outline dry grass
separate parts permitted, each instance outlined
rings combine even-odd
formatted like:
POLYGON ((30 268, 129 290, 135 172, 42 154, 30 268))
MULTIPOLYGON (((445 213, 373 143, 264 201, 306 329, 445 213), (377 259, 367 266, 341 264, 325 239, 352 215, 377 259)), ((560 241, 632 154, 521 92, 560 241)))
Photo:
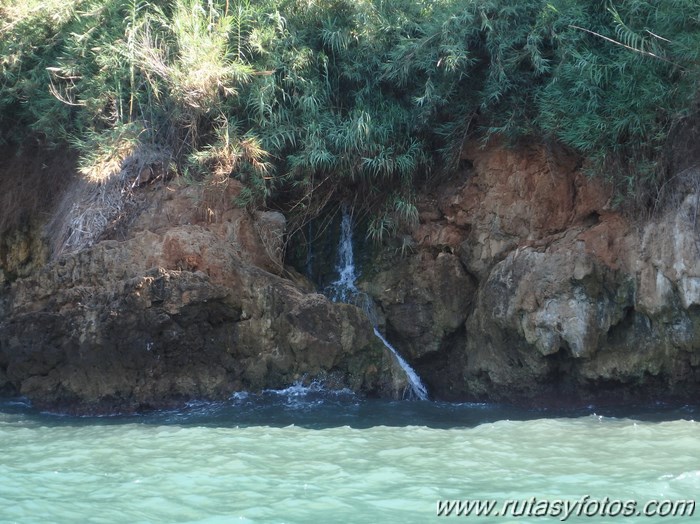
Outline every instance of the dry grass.
POLYGON ((55 24, 60 25, 64 23, 73 16, 76 10, 83 2, 79 1, 67 2, 60 0, 24 0, 20 2, 15 0, 0 0, 0 33, 10 30, 14 26, 32 19, 46 16, 50 18, 55 24))
POLYGON ((44 233, 53 257, 83 249, 92 245, 104 234, 105 230, 124 217, 136 186, 150 182, 152 177, 162 175, 168 172, 171 156, 164 150, 142 147, 135 150, 128 156, 101 173, 96 168, 88 175, 80 173, 77 154, 69 149, 46 150, 36 146, 17 152, 16 148, 5 146, 0 148, 0 237, 8 237, 15 231, 26 231, 31 227, 39 227, 45 224, 44 233))
POLYGON ((89 247, 98 241, 107 229, 125 217, 129 205, 134 199, 133 191, 135 187, 150 180, 151 173, 155 171, 164 173, 169 169, 170 155, 165 151, 152 148, 141 147, 134 150, 125 158, 121 160, 118 168, 110 165, 109 170, 104 172, 94 171, 94 176, 85 176, 75 181, 70 190, 66 192, 47 228, 52 245, 53 257, 66 253, 73 253, 89 247))

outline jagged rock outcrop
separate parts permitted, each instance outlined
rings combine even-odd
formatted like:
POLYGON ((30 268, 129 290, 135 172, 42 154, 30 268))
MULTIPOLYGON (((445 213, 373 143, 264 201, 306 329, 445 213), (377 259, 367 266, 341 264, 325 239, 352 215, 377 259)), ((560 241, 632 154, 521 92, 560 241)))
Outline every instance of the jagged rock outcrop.
POLYGON ((250 213, 231 204, 239 187, 231 181, 219 203, 203 202, 195 188, 159 187, 142 199, 140 212, 126 224, 114 224, 110 235, 121 240, 104 239, 93 246, 58 258, 25 278, 18 278, 0 294, 0 391, 28 396, 39 407, 84 413, 130 411, 168 405, 193 398, 225 399, 235 391, 286 387, 296 381, 322 379, 331 387, 347 387, 368 393, 390 395, 406 384, 396 374, 392 359, 372 333, 372 327, 359 309, 345 304, 334 304, 322 295, 305 292, 281 274, 281 245, 285 217, 275 212, 250 213))
POLYGON ((386 314, 387 330, 407 337, 399 347, 408 351, 419 372, 435 395, 443 398, 568 404, 595 401, 622 401, 672 398, 693 399, 700 391, 700 244, 696 223, 698 194, 687 194, 681 204, 638 225, 610 208, 610 191, 597 180, 589 180, 580 173, 574 157, 542 147, 514 148, 492 145, 486 148, 465 147, 465 161, 473 167, 421 197, 420 208, 421 223, 412 236, 417 252, 402 261, 392 260, 362 284, 386 314), (445 272, 445 261, 459 258, 462 268, 445 272), (425 285, 438 279, 442 285, 425 285))

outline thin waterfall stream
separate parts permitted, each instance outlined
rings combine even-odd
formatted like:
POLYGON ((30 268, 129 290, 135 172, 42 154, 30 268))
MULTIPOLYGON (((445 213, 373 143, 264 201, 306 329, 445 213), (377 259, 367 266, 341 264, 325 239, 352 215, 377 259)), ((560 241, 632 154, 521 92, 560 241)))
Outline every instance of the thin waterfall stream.
POLYGON ((410 388, 408 397, 420 400, 428 400, 428 394, 427 389, 416 372, 387 340, 378 329, 374 306, 371 298, 357 288, 355 283, 357 278, 355 269, 352 239, 352 216, 345 207, 342 212, 341 231, 339 242, 337 271, 339 275, 337 280, 330 284, 328 294, 333 301, 352 304, 362 308, 373 325, 375 335, 392 354, 406 375, 410 388))

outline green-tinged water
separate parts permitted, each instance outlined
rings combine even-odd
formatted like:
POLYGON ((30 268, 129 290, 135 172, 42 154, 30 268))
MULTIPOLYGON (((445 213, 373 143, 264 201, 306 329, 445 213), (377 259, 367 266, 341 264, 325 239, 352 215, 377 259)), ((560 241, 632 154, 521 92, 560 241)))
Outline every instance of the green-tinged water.
MULTIPOLYGON (((234 399, 224 404, 194 404, 179 412, 163 412, 141 417, 75 418, 41 414, 14 402, 0 403, 0 522, 123 523, 149 522, 366 523, 481 522, 559 522, 562 517, 437 517, 438 499, 497 499, 500 506, 506 499, 577 500, 587 495, 594 499, 637 500, 640 507, 650 500, 694 499, 700 492, 700 437, 695 408, 656 408, 617 413, 592 408, 574 413, 518 411, 499 406, 438 404, 425 402, 376 402, 360 400, 348 394, 327 394, 296 389, 284 393, 234 399)), ((699 522, 700 508, 693 517, 570 517, 567 522, 699 522)))

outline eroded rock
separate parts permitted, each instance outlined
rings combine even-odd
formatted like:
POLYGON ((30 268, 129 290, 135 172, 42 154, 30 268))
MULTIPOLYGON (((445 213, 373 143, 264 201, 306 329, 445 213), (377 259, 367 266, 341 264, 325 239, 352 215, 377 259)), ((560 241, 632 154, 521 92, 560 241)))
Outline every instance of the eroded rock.
POLYGON ((416 256, 398 260, 392 268, 380 272, 364 285, 364 289, 379 303, 387 325, 387 331, 391 339, 409 359, 416 360, 439 351, 443 340, 461 327, 466 320, 475 290, 474 282, 465 271, 457 256, 447 253, 439 253, 434 257, 426 252, 416 256))
POLYGON ((665 398, 694 399, 700 391, 700 244, 697 233, 698 195, 691 192, 678 205, 640 225, 632 225, 626 217, 610 208, 610 189, 580 174, 575 157, 543 147, 507 148, 494 143, 486 148, 467 146, 464 151, 472 168, 419 198, 420 224, 412 236, 419 251, 401 262, 386 263, 363 286, 380 303, 388 325, 435 396, 451 399, 577 404, 593 401, 619 402, 665 398), (445 271, 445 260, 461 262, 461 270, 445 271), (445 305, 442 313, 436 314, 435 304, 445 305))
POLYGON ((151 201, 153 206, 119 233, 125 240, 102 240, 91 248, 63 256, 25 278, 16 279, 0 299, 0 390, 28 396, 39 407, 82 413, 129 411, 165 406, 191 399, 223 399, 236 391, 286 387, 297 381, 324 380, 329 387, 344 387, 374 395, 399 395, 406 382, 397 377, 392 359, 372 332, 372 327, 359 308, 331 302, 322 295, 305 292, 285 278, 271 272, 282 268, 280 257, 284 219, 280 214, 269 212, 248 213, 232 206, 219 211, 216 217, 200 215, 190 188, 177 195, 177 189, 151 201))
MULTIPOLYGON (((668 399, 695 399, 700 392, 700 243, 698 239, 698 192, 689 184, 677 204, 638 225, 610 207, 610 189, 580 174, 576 158, 543 145, 511 149, 493 143, 485 148, 466 145, 465 155, 472 167, 418 197, 420 224, 404 242, 404 256, 391 249, 379 253, 359 284, 374 300, 389 339, 418 371, 434 398, 570 404, 668 399)), ((135 215, 109 229, 94 246, 24 272, 0 277, 0 392, 25 394, 42 406, 87 412, 141 409, 194 398, 224 398, 236 390, 284 387, 297 380, 323 378, 331 385, 377 394, 396 395, 406 384, 359 309, 330 301, 289 280, 281 258, 284 217, 276 212, 250 212, 233 205, 241 185, 230 181, 216 192, 202 194, 194 187, 148 185, 135 215)), ((24 260, 20 241, 15 259, 24 260)))

